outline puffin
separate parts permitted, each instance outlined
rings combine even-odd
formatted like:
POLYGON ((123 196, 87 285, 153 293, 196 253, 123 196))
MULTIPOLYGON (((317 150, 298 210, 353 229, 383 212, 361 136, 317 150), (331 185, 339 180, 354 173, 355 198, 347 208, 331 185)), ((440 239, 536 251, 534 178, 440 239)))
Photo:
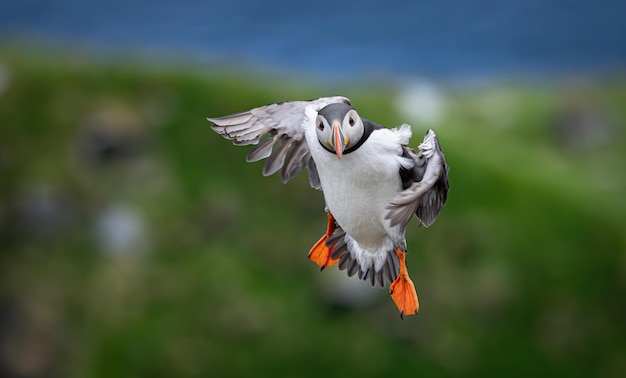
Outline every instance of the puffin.
POLYGON ((359 116, 347 97, 334 96, 305 101, 289 101, 270 104, 239 113, 209 119, 213 130, 236 145, 255 145, 246 156, 247 163, 266 159, 262 172, 265 177, 280 172, 281 182, 286 183, 307 167, 310 186, 323 192, 328 223, 325 234, 310 249, 308 258, 317 264, 322 270, 336 264, 351 277, 356 275, 361 279, 384 288, 389 283, 389 292, 402 317, 416 314, 420 307, 415 287, 409 276, 406 263, 407 245, 405 237, 406 227, 414 215, 424 227, 428 227, 436 220, 446 200, 449 189, 448 175, 449 171, 442 148, 435 132, 429 129, 415 152, 408 144, 412 134, 412 128, 406 124, 389 129, 359 116))

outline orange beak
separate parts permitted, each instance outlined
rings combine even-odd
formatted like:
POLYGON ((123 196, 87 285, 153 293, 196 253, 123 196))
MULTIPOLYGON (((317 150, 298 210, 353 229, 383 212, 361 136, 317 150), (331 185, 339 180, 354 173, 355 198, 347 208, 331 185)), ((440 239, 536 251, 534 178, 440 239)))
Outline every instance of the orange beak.
POLYGON ((348 142, 348 138, 346 138, 344 134, 340 124, 337 122, 333 122, 332 128, 332 133, 330 143, 331 146, 335 151, 339 159, 342 157, 344 149, 348 142))

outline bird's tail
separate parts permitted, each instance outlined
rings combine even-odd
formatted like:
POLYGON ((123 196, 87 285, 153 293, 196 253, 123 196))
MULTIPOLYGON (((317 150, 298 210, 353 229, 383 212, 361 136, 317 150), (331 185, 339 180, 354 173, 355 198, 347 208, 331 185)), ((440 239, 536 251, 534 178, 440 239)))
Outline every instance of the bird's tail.
POLYGON ((331 258, 334 260, 339 259, 339 264, 338 266, 340 270, 347 270, 347 274, 351 277, 357 274, 359 278, 366 281, 369 280, 373 287, 378 285, 384 288, 387 282, 392 283, 398 275, 400 270, 400 265, 398 257, 395 252, 395 248, 391 248, 386 254, 385 260, 381 267, 377 270, 374 262, 369 266, 361 266, 350 249, 350 244, 347 240, 347 236, 344 230, 338 224, 333 233, 326 241, 326 246, 331 249, 331 258))

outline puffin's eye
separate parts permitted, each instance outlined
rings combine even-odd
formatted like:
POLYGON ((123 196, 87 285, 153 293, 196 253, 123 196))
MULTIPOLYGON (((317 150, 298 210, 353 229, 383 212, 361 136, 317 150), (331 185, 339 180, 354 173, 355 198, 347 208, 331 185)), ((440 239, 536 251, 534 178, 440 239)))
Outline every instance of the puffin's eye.
POLYGON ((324 130, 324 125, 322 121, 320 121, 317 126, 318 129, 322 131, 324 130))
POLYGON ((349 120, 349 124, 350 126, 354 126, 355 122, 354 118, 352 117, 350 117, 349 120))

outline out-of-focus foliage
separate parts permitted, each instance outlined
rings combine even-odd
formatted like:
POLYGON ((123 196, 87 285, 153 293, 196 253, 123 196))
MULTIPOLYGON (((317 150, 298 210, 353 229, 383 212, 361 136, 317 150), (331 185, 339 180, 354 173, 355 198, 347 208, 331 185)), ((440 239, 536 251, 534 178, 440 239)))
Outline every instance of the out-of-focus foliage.
POLYGON ((624 198, 626 178, 626 83, 606 80, 538 85, 503 84, 490 87, 444 88, 445 107, 436 125, 418 124, 397 113, 393 88, 363 85, 341 88, 257 78, 232 72, 183 67, 146 70, 141 64, 102 63, 71 57, 5 52, 0 60, 0 375, 7 377, 63 377, 312 376, 588 376, 621 377, 626 373, 626 204, 624 198), (408 226, 409 270, 420 295, 420 314, 401 321, 385 290, 372 289, 378 296, 358 307, 333 297, 334 268, 322 273, 306 259, 308 249, 326 230, 322 194, 309 188, 306 174, 283 186, 277 177, 263 178, 260 163, 245 164, 246 148, 237 148, 213 133, 204 117, 224 115, 279 100, 304 99, 337 94, 347 95, 363 116, 389 126, 414 122, 413 148, 429 126, 436 129, 451 167, 449 200, 437 222, 429 229, 408 226))

